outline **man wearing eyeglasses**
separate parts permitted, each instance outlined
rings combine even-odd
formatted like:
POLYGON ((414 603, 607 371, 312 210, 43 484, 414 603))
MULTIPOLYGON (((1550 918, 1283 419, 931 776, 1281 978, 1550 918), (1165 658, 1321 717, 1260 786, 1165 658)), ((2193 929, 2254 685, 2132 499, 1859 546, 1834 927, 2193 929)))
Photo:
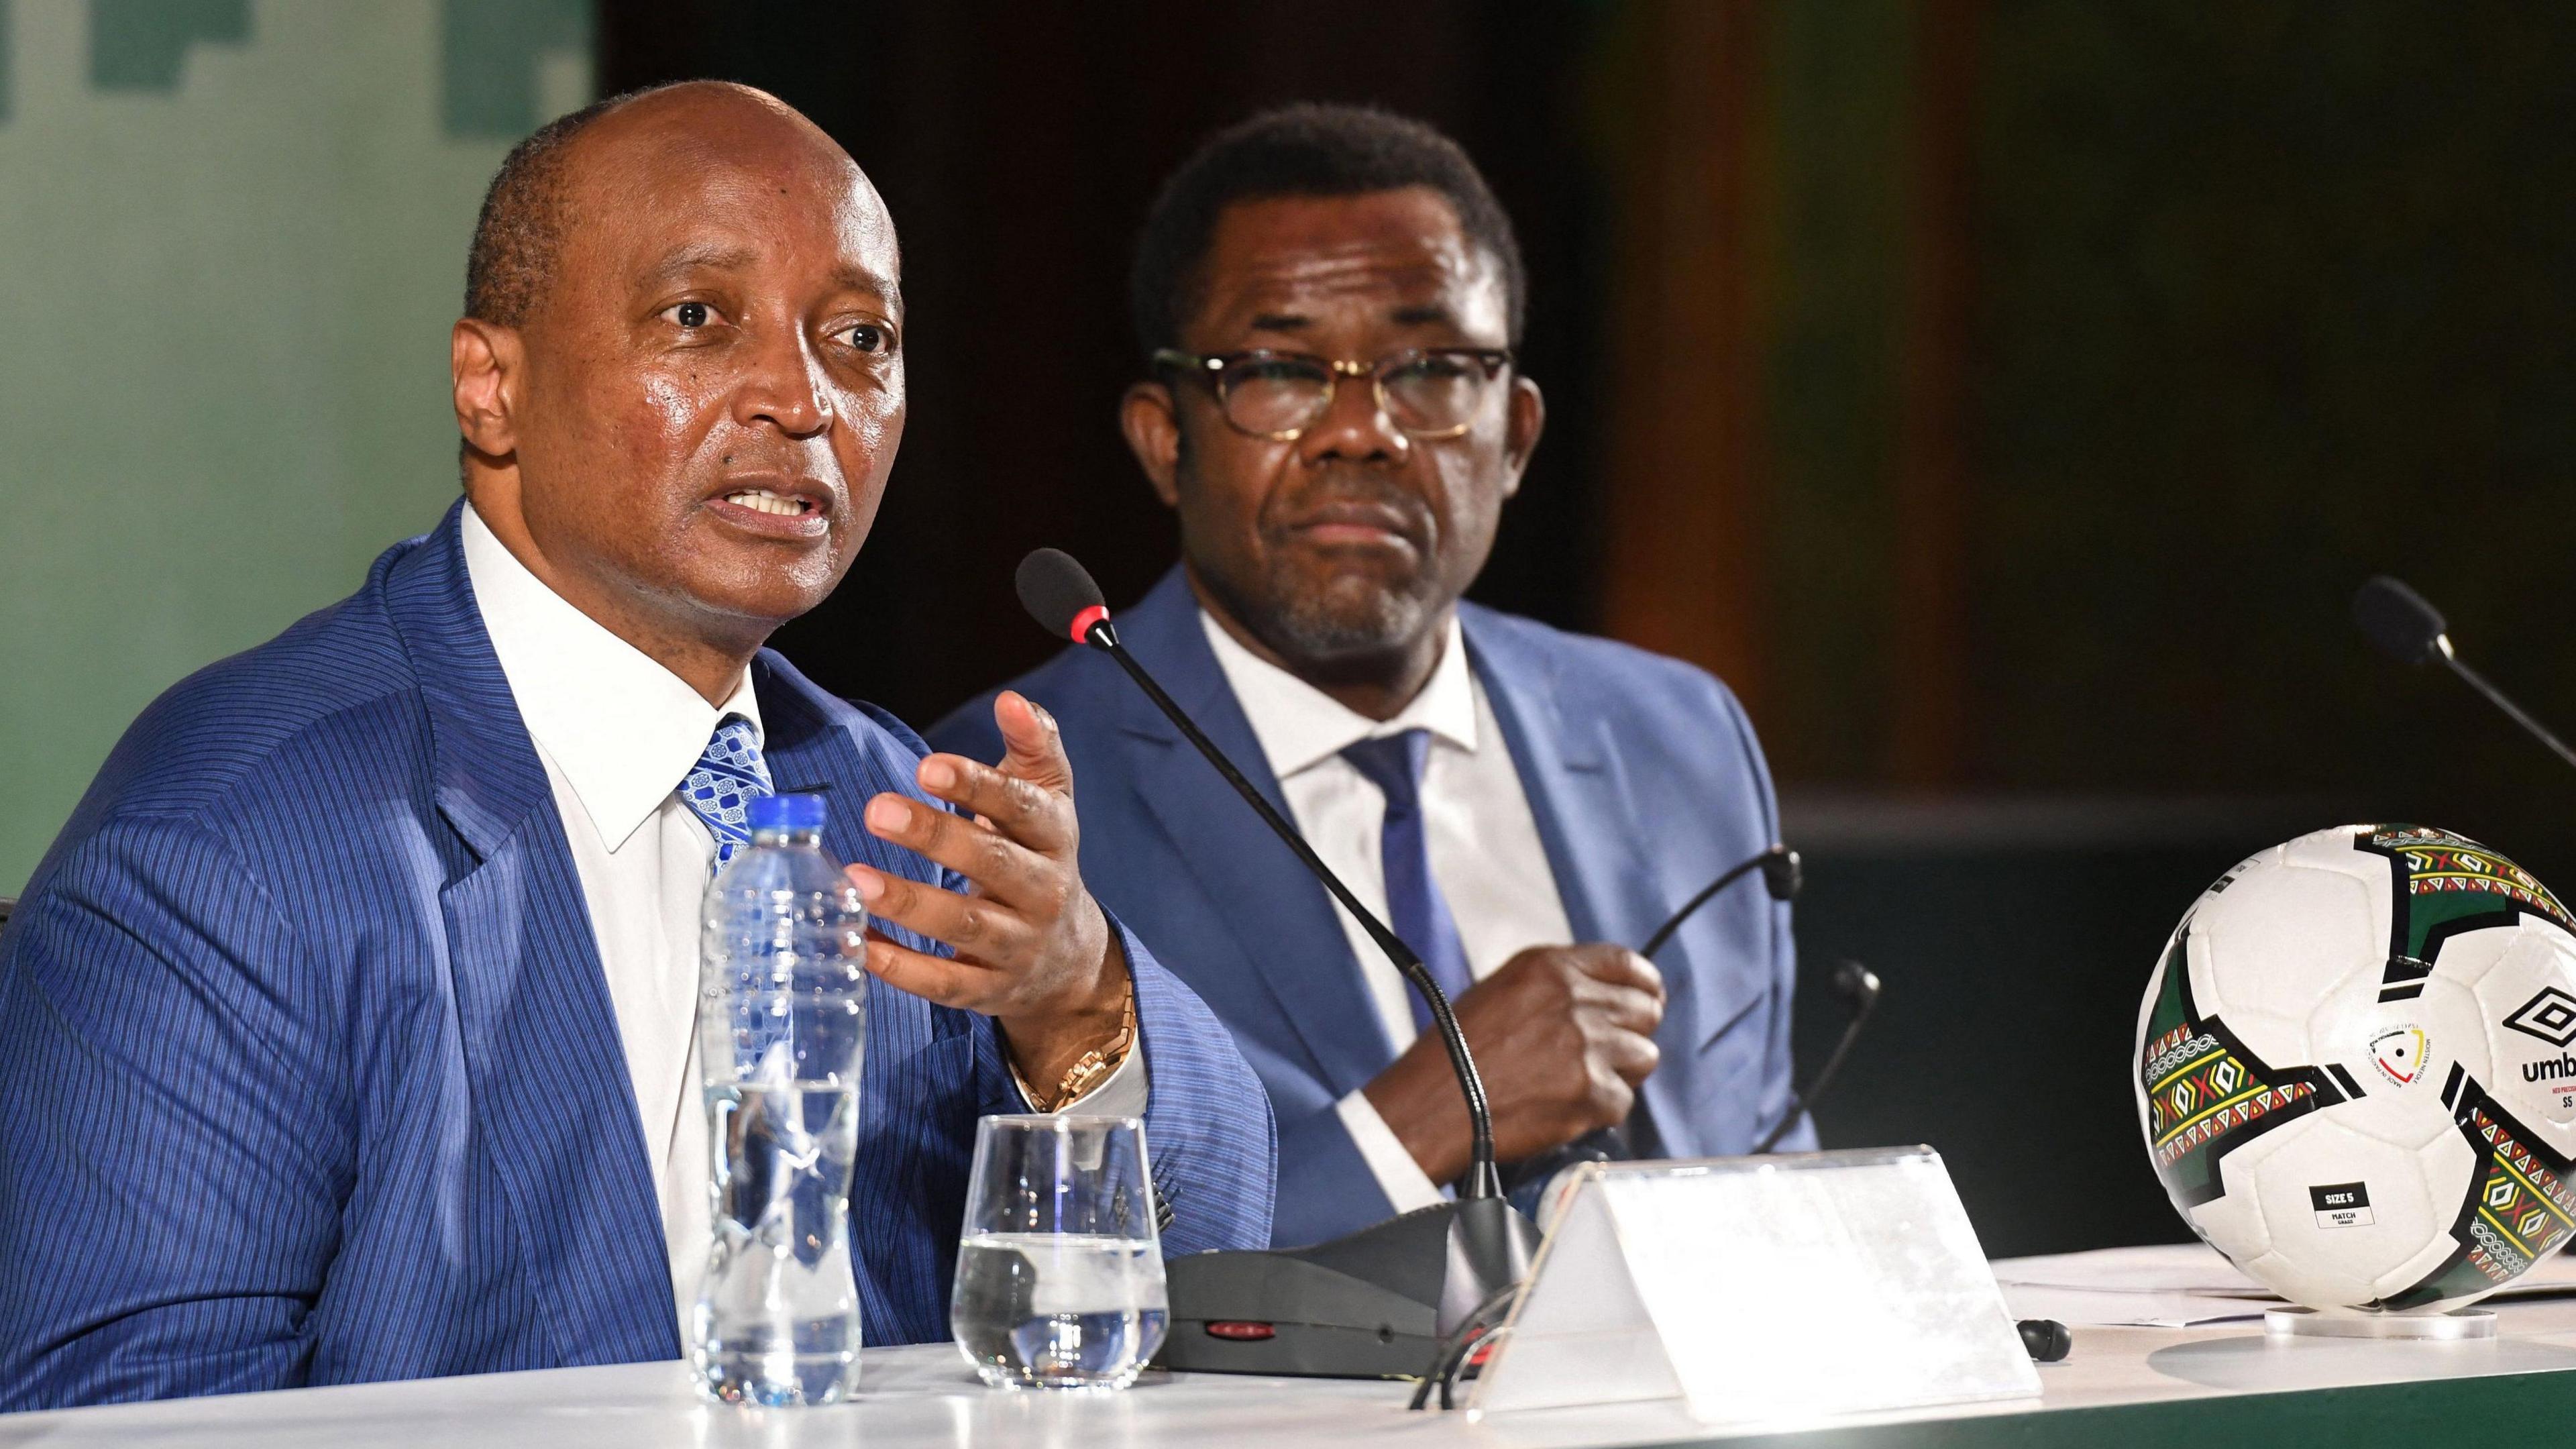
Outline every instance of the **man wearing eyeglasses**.
MULTIPOLYGON (((1118 624, 1125 643, 1441 979, 1485 1074, 1499 1153, 1524 1205, 1575 1154, 1694 1156, 1748 1152, 1789 1109, 1792 950, 1787 910, 1751 887, 1713 901, 1649 963, 1631 949, 1706 881, 1776 837, 1772 788, 1750 725, 1723 685, 1692 667, 1464 603, 1543 427, 1542 393, 1515 365, 1525 289, 1510 222, 1463 151, 1428 127, 1369 109, 1302 106, 1261 115, 1210 140, 1167 184, 1145 228, 1132 278, 1132 308, 1151 370, 1122 400, 1124 436, 1181 530, 1183 560, 1118 624)), ((1424 1010, 1364 934, 1104 657, 1073 649, 1011 685, 1056 712, 1081 780, 1084 878, 1225 1020, 1270 1091, 1281 1134, 1274 1242, 1316 1242, 1435 1200, 1468 1164, 1463 1101, 1424 1010)), ((987 698, 932 732, 942 748, 986 759, 1000 751, 987 698)))

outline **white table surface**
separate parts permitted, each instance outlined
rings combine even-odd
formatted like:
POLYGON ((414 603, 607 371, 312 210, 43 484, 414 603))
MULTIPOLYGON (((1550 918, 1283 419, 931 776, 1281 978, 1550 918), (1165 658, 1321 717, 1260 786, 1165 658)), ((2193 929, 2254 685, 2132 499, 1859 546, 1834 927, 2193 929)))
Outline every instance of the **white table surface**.
MULTIPOLYGON (((0 1446, 122 1446, 126 1449, 197 1449, 395 1444, 491 1449, 525 1444, 610 1449, 791 1449, 795 1446, 1180 1446, 1248 1449, 1318 1443, 1553 1449, 1718 1437, 1669 1406, 1635 1406, 1484 1418, 1405 1411, 1410 1384, 1155 1374, 1121 1395, 1014 1393, 984 1389, 950 1345, 868 1350, 858 1401, 825 1409, 762 1412, 701 1404, 679 1362, 542 1371, 0 1416, 0 1446)), ((2042 1367, 2043 1400, 1869 1420, 2018 1414, 2190 1398, 2576 1368, 2576 1297, 2498 1303, 2501 1336, 2486 1342, 2436 1344, 2345 1340, 2268 1341, 2258 1321, 2242 1319, 2179 1329, 2111 1325, 2160 1295, 2195 1289, 2224 1303, 2246 1285, 2209 1250, 2193 1246, 1997 1263, 2016 1314, 2069 1316, 2075 1347, 2068 1362, 2042 1367)))

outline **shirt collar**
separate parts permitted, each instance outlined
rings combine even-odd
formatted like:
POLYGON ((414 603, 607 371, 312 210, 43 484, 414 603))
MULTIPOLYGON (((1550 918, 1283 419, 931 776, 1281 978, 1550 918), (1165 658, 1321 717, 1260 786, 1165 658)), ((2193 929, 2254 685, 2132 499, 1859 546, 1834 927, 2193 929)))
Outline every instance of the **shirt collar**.
POLYGON ((721 708, 711 705, 676 675, 559 596, 517 559, 469 506, 463 512, 462 545, 472 592, 518 708, 535 744, 571 789, 612 852, 658 809, 697 764, 718 724, 730 714, 746 719, 759 742, 763 728, 748 669, 721 708))
POLYGON ((1380 723, 1361 715, 1291 673, 1256 656, 1202 609, 1199 618, 1213 651, 1276 776, 1283 780, 1335 757, 1351 744, 1416 728, 1427 729, 1435 740, 1472 753, 1478 746, 1478 728, 1475 686, 1464 648, 1462 630, 1453 612, 1438 664, 1421 690, 1396 716, 1380 723))

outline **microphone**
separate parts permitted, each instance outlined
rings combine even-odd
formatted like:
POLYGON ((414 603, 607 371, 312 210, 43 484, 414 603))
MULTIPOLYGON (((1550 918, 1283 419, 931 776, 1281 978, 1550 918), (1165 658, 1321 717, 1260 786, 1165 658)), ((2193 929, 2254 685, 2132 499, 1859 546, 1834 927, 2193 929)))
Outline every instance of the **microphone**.
POLYGON ((1833 991, 1851 1014, 1840 1039, 1818 1074, 1802 1092, 1794 1092, 1779 1122, 1753 1149, 1755 1153, 1768 1152, 1815 1103, 1831 1083, 1878 1000, 1883 985, 1876 974, 1857 961, 1845 960, 1836 970, 1831 983, 1833 991))
POLYGON ((2576 752, 2478 673, 2457 658, 2442 614, 2403 581, 2381 574, 2364 581, 2351 601, 2354 620, 2371 643, 2402 663, 2419 665, 2437 659, 2526 731, 2570 765, 2576 767, 2576 752))
POLYGON ((1428 1006, 1466 1103, 1471 1127, 1471 1165, 1460 1196, 1307 1248, 1197 1253, 1166 1264, 1169 1328, 1156 1362, 1168 1368, 1197 1371, 1378 1379, 1421 1377, 1448 1337, 1528 1274, 1538 1230, 1502 1195, 1484 1086, 1448 998, 1417 957, 1321 860, 1294 827, 1192 721, 1120 642, 1098 587, 1078 562, 1058 549, 1040 549, 1025 557, 1016 574, 1017 593, 1030 614, 1048 630, 1109 655, 1329 893, 1345 907, 1428 1006))
POLYGON ((1501 1197, 1500 1179, 1494 1158, 1490 1112, 1481 1078, 1446 995, 1416 954, 1351 892, 1315 853, 1302 836, 1179 707, 1119 641, 1097 584, 1079 562, 1059 549, 1041 548, 1024 557, 1014 579, 1022 605, 1041 626, 1109 654, 1317 879, 1340 902, 1424 1000, 1444 1044, 1465 1099, 1471 1127, 1471 1163, 1463 1196, 1471 1198, 1501 1197))

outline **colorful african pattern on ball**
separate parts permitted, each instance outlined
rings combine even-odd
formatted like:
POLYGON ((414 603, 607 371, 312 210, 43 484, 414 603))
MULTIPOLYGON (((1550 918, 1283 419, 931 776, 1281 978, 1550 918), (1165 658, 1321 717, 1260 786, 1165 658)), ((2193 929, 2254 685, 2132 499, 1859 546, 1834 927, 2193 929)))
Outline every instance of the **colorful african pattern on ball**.
POLYGON ((2463 1245, 2453 1257, 2422 1282, 2373 1306, 2400 1310, 2482 1292, 2510 1283, 2567 1241, 2576 1228, 2576 1191, 2566 1184, 2571 1164, 2541 1146, 2455 1064, 2443 1095, 2465 1137, 2483 1156, 2482 1168, 2451 1236, 2463 1245))
MULTIPOLYGON (((2382 827, 2369 835, 2367 848, 2392 855, 2402 866, 2409 898, 2454 895, 2504 897, 2511 905, 2539 913, 2574 933, 2576 921, 2544 886, 2516 864, 2469 839, 2445 831, 2411 826, 2382 827)), ((2420 955, 2423 936, 2454 912, 2418 909, 2408 913, 2416 936, 2408 955, 2420 955)), ((2459 901, 2457 915, 2489 913, 2498 907, 2494 900, 2459 901)))
POLYGON ((2226 1033, 2222 1024, 2195 1018, 2185 960, 2187 930, 2176 937, 2165 964, 2149 1042, 2142 1052, 2141 1073, 2151 1113, 2149 1133, 2157 1168, 2179 1204, 2204 1202, 2221 1192, 2218 1162, 2230 1149, 2344 1094, 2313 1067, 2281 1072, 2262 1063, 2226 1033))

